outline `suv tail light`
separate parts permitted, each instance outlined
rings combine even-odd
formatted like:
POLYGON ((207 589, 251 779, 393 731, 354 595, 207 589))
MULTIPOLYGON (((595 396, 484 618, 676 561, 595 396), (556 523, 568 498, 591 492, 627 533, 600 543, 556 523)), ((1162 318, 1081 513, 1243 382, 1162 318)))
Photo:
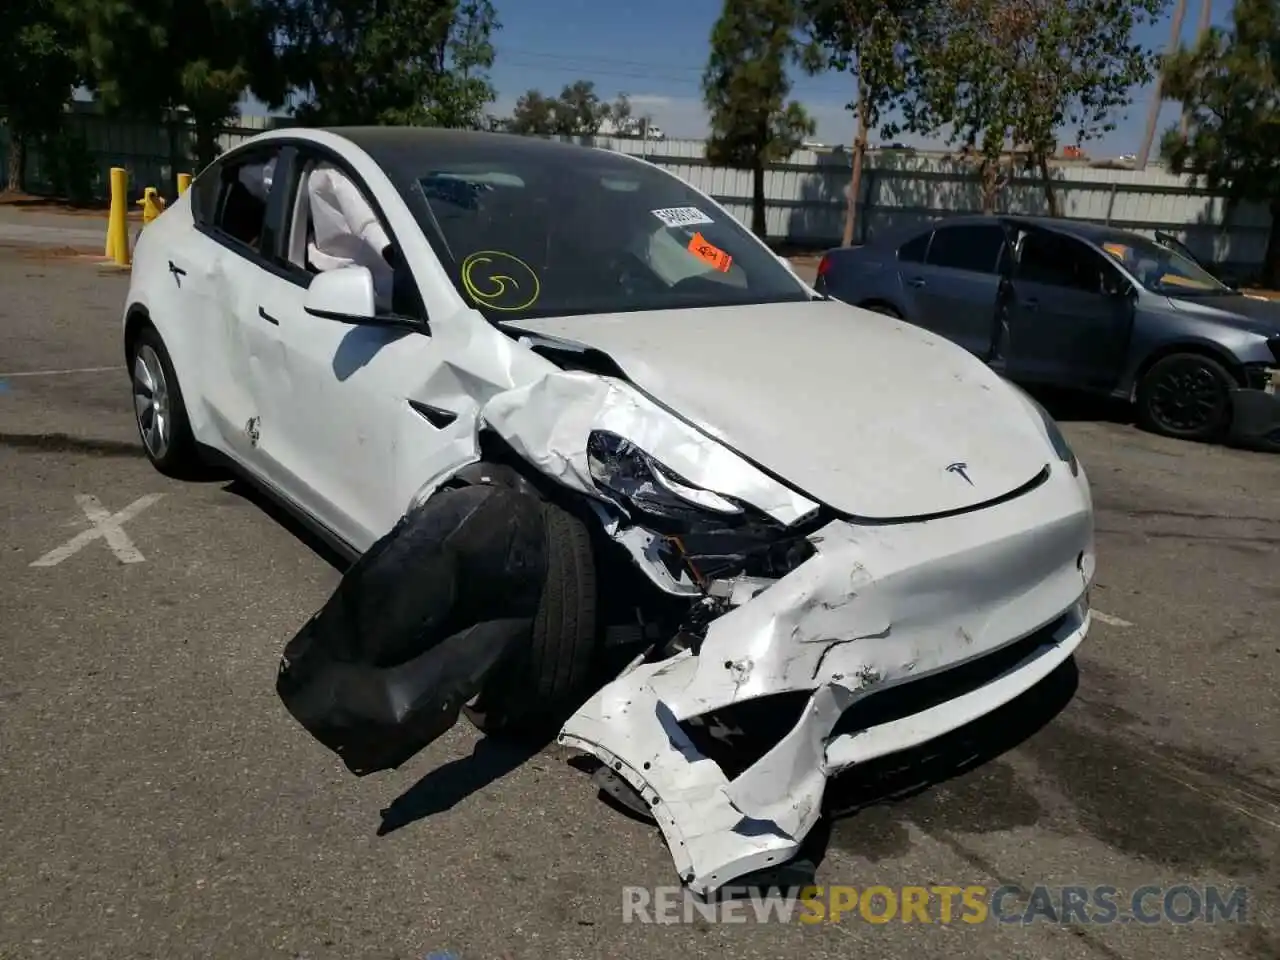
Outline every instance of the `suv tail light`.
POLYGON ((829 271, 831 264, 830 258, 828 255, 824 255, 821 259, 817 268, 817 277, 823 277, 829 271))

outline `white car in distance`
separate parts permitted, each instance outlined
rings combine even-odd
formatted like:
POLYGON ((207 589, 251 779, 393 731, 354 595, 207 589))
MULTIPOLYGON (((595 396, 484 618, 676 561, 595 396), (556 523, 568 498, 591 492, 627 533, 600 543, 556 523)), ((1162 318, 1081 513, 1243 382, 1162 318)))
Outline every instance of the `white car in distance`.
MULTIPOLYGON (((446 727, 460 707, 495 736, 554 717, 561 742, 597 756, 658 822, 682 880, 701 893, 790 858, 818 818, 825 784, 834 773, 933 739, 1009 702, 1067 661, 1090 627, 1088 592, 1094 571, 1093 514, 1087 476, 1051 418, 1028 397, 949 341, 898 320, 821 298, 717 203, 675 176, 632 156, 534 138, 417 128, 291 129, 263 133, 224 154, 140 236, 122 322, 140 435, 154 466, 173 475, 212 459, 231 465, 353 559, 384 551, 406 525, 477 488, 501 488, 514 513, 537 503, 541 588, 536 618, 490 673, 444 661, 476 650, 427 634, 402 664, 364 663, 361 684, 402 704, 443 703, 446 727), (392 303, 379 306, 368 267, 318 271, 309 263, 306 172, 323 161, 356 183, 393 241, 396 267, 392 303), (642 639, 635 661, 614 677, 592 678, 605 633, 631 626, 642 639), (747 757, 727 733, 765 709, 772 734, 747 757), (241 171, 273 162, 265 204, 243 187, 241 171), (923 704, 912 693, 923 679, 951 684, 942 700, 923 704)), ((432 736, 408 708, 357 737, 335 720, 307 726, 360 771, 396 764, 360 750, 415 751, 432 736)), ((363 709, 354 695, 332 709, 348 718, 363 709)), ((438 587, 406 578, 405 595, 438 587)))

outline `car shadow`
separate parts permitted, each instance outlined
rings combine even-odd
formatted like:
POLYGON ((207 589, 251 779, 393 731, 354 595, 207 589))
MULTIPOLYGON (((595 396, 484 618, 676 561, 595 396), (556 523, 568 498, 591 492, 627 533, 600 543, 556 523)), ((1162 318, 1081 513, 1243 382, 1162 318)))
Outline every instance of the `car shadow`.
POLYGON ((1057 388, 1024 385, 1023 389, 1040 403, 1057 422, 1101 421, 1131 426, 1134 422, 1133 404, 1124 401, 1057 388))
POLYGON ((257 508, 309 548, 339 573, 345 573, 352 563, 336 549, 257 486, 238 477, 231 478, 219 477, 225 482, 222 488, 223 492, 236 496, 257 508))
POLYGON ((539 752, 545 744, 532 743, 515 743, 489 737, 480 737, 470 755, 451 760, 428 773, 381 811, 382 820, 376 832, 378 836, 384 836, 418 821, 449 810, 467 798, 512 772, 539 752))

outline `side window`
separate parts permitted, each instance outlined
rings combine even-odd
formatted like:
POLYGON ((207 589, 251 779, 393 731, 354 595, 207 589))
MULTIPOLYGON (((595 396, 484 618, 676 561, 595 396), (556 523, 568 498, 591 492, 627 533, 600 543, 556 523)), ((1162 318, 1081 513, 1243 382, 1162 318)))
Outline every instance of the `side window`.
POLYGON ((1104 281, 1110 279, 1103 272, 1112 269, 1102 261, 1102 257, 1083 243, 1061 235, 1031 231, 1024 236, 1021 246, 1017 275, 1019 279, 1101 295, 1105 291, 1104 281))
POLYGON ((209 225, 223 235, 255 252, 261 252, 262 237, 276 158, 275 152, 236 159, 221 166, 221 186, 209 225))
POLYGON ((941 227, 935 230, 927 261, 929 265, 990 274, 996 271, 999 257, 1005 242, 1005 235, 1002 227, 993 224, 941 227))
POLYGON ((904 243, 898 250, 898 258, 900 262, 923 263, 933 234, 930 230, 904 243))
POLYGON ((390 230, 372 197, 350 172, 323 156, 306 151, 299 153, 296 192, 291 208, 286 208, 287 237, 284 248, 289 267, 303 277, 352 265, 366 266, 372 273, 378 310, 426 320, 426 309, 410 268, 400 257, 390 230))
POLYGON ((221 167, 215 162, 197 175, 190 185, 189 192, 193 221, 197 224, 204 225, 212 223, 216 213, 221 191, 221 167))

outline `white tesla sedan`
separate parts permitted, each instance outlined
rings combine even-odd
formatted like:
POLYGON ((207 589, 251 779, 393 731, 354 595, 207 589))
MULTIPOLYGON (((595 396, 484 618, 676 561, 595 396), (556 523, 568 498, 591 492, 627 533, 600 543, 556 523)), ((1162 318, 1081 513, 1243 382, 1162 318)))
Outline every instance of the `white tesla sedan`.
POLYGON ((818 818, 826 779, 838 771, 927 741, 1008 703, 1068 658, 1087 633, 1094 562, 1092 503, 1086 475, 1054 423, 1032 400, 950 342, 900 321, 821 298, 715 201, 653 165, 622 154, 533 138, 412 128, 269 131, 224 154, 140 237, 123 317, 140 436, 155 466, 172 474, 213 458, 232 465, 355 559, 335 613, 286 651, 280 689, 295 716, 359 772, 394 766, 468 709, 472 720, 495 733, 555 715, 561 742, 595 755, 660 826, 682 879, 700 893, 790 857, 818 818), (394 277, 384 301, 368 265, 317 270, 307 175, 319 163, 338 168, 362 194, 390 240, 394 277), (445 613, 413 613, 409 647, 362 654, 372 632, 348 617, 363 598, 366 614, 421 602, 445 613), (631 630, 640 651, 619 674, 593 675, 601 647, 631 630), (531 606, 518 599, 532 569, 538 582, 531 606))

